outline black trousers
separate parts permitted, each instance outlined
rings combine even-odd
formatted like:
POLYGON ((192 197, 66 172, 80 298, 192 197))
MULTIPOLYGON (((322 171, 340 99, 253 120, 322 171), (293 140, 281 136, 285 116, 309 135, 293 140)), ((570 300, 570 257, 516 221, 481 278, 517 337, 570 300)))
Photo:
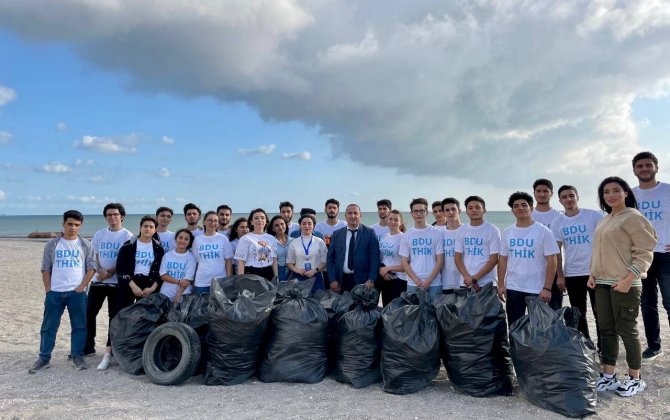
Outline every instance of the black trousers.
POLYGON ((385 307, 392 301, 400 296, 407 288, 407 282, 403 280, 396 278, 392 280, 386 280, 378 275, 374 286, 379 292, 381 296, 383 306, 385 307))
POLYGON ((566 277, 565 280, 571 306, 579 309, 581 313, 578 326, 578 330, 587 338, 591 338, 588 327, 586 313, 587 315, 587 293, 590 299, 591 309, 595 319, 597 339, 597 346, 600 350, 600 334, 596 309, 596 294, 594 289, 590 289, 587 287, 588 275, 584 276, 580 276, 566 277))
POLYGON ((552 285, 551 289, 551 298, 548 304, 553 310, 557 310, 561 308, 563 304, 563 295, 562 291, 558 288, 557 283, 557 276, 555 275, 552 285))
POLYGON ((118 287, 115 285, 98 285, 94 284, 89 287, 86 318, 87 322, 87 336, 84 349, 84 354, 89 354, 94 352, 95 348, 96 326, 96 319, 98 314, 104 303, 105 299, 107 300, 108 318, 108 331, 106 344, 109 348, 111 344, 109 333, 109 324, 118 311, 118 287))

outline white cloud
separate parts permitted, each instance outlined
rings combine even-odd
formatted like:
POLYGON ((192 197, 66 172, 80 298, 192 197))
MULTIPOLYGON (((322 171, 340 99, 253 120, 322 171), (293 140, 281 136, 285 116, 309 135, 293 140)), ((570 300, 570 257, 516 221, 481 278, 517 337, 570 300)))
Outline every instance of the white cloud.
POLYGON ((0 145, 6 145, 11 143, 12 141, 13 135, 9 132, 0 130, 0 145))
POLYGON ((76 196, 72 194, 68 194, 66 197, 68 200, 83 203, 99 203, 103 201, 95 196, 96 195, 88 195, 76 196))
POLYGON ((168 177, 170 176, 170 172, 167 168, 163 167, 162 167, 159 172, 158 175, 162 177, 168 177))
POLYGON ((58 122, 60 123, 57 123, 56 127, 58 131, 67 131, 68 129, 69 128, 67 124, 63 122, 58 122))
POLYGON ((311 159, 311 153, 306 151, 305 152, 295 153, 283 153, 282 156, 283 160, 284 159, 303 160, 306 161, 311 159))
POLYGON ((275 144, 272 144, 268 145, 261 145, 256 148, 252 148, 248 149, 242 148, 237 149, 237 152, 242 155, 265 154, 270 154, 275 150, 276 146, 275 144))
POLYGON ((103 154, 134 154, 137 150, 136 144, 142 140, 142 136, 137 134, 129 134, 131 135, 116 137, 100 137, 87 135, 83 136, 81 140, 75 141, 73 144, 74 147, 84 149, 103 154))
POLYGON ((6 197, 6 193, 4 191, 0 190, 0 200, 4 200, 6 197))
POLYGON ((0 85, 0 106, 3 106, 8 103, 17 98, 16 92, 13 89, 0 85))
MULTIPOLYGON (((305 0, 226 0, 197 3, 161 0, 100 2, 61 0, 0 3, 0 26, 27 38, 70 43, 78 54, 100 68, 129 74, 132 89, 193 97, 210 95, 223 101, 248 103, 267 121, 298 121, 321 130, 337 157, 341 155, 370 166, 394 168, 401 173, 450 176, 500 186, 514 185, 529 174, 580 174, 575 183, 601 173, 617 173, 628 165, 629 155, 639 148, 637 128, 629 109, 635 99, 645 95, 666 96, 670 93, 670 9, 664 0, 597 1, 587 2, 544 0, 525 2, 489 0, 449 2, 430 0, 411 2, 376 0, 364 2, 305 0)), ((89 136, 89 144, 78 146, 104 153, 134 153, 135 145, 89 136)), ((239 154, 272 153, 273 149, 238 149, 239 154)))
POLYGON ((95 175, 97 176, 92 176, 90 179, 91 182, 96 183, 100 183, 104 182, 104 177, 100 175, 95 175))
POLYGON ((59 162, 55 162, 48 164, 43 164, 37 169, 42 172, 60 174, 72 172, 72 168, 66 165, 59 162))
POLYGON ((161 139, 162 142, 169 145, 174 144, 175 140, 172 138, 167 136, 163 136, 161 139))

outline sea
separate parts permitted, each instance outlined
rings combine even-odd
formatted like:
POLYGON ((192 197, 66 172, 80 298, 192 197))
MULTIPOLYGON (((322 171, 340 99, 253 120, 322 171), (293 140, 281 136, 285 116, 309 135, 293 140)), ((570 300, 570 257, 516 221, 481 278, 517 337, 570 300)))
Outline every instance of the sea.
MULTIPOLYGON (((0 215, 0 237, 25 237, 32 232, 59 232, 62 225, 62 215, 0 215)), ((106 227, 105 218, 99 214, 94 215, 85 215, 84 223, 81 234, 86 237, 92 237, 95 232, 106 227)), ((486 213, 485 219, 502 230, 515 222, 511 212, 505 211, 492 211, 486 213)), ((135 234, 139 234, 139 221, 145 214, 132 214, 125 217, 124 226, 135 234)), ((370 226, 378 222, 377 212, 363 212, 361 222, 365 225, 370 226)), ((183 214, 175 214, 169 229, 173 231, 185 226, 183 214)), ((404 214, 405 225, 409 227, 413 224, 409 212, 404 214)), ((242 214, 235 213, 232 220, 242 217, 248 217, 248 213, 242 214)), ((325 213, 321 213, 316 216, 318 221, 327 219, 325 213)), ((460 219, 465 223, 469 220, 463 212, 460 219)), ((340 219, 344 221, 344 215, 340 213, 340 219)), ((429 214, 429 223, 433 221, 429 214)), ((269 214, 270 218, 275 214, 269 214)), ((297 221, 297 216, 293 219, 297 221)))

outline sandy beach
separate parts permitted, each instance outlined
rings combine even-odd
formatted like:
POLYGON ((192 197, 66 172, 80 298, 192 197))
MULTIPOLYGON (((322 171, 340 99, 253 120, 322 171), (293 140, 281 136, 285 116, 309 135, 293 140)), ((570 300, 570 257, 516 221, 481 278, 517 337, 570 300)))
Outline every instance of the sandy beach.
MULTIPOLYGON (((357 390, 329 379, 315 385, 275 383, 267 384, 254 380, 242 385, 227 387, 212 387, 201 385, 202 377, 197 375, 178 387, 164 387, 152 384, 146 376, 129 376, 114 363, 109 371, 99 372, 94 369, 102 355, 106 333, 106 308, 98 317, 97 355, 87 358, 90 369, 77 372, 66 358, 70 348, 69 320, 66 313, 62 320, 50 369, 32 375, 27 372, 38 355, 44 293, 39 272, 41 258, 45 241, 0 239, 0 273, 5 285, 0 315, 4 325, 0 329, 0 418, 181 418, 186 415, 193 418, 344 418, 381 419, 390 418, 413 419, 456 417, 460 418, 555 419, 563 416, 539 408, 528 402, 515 387, 515 396, 478 399, 463 395, 453 389, 443 369, 437 379, 425 390, 411 395, 399 396, 384 393, 380 384, 357 390)), ((648 388, 642 393, 627 399, 611 394, 599 394, 597 418, 660 419, 670 417, 670 380, 669 349, 670 337, 665 312, 661 310, 663 345, 666 355, 652 362, 643 364, 642 374, 648 388)), ((622 347, 618 372, 623 377, 624 356, 622 347)))

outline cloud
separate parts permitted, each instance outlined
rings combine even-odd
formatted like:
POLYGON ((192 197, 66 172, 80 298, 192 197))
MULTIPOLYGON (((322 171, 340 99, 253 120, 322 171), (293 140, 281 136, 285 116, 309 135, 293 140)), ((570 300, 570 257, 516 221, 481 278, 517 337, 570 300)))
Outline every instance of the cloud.
POLYGON ((68 129, 69 128, 67 124, 63 122, 58 122, 60 123, 57 123, 56 127, 58 131, 67 131, 68 129))
POLYGON ((66 197, 68 200, 77 202, 82 203, 100 203, 104 201, 98 198, 94 195, 88 195, 76 196, 72 194, 68 194, 66 197))
POLYGON ((247 149, 241 148, 237 149, 237 152, 242 155, 265 154, 270 154, 275 150, 276 146, 275 144, 271 144, 269 145, 261 145, 256 148, 247 149))
POLYGON ((78 140, 73 143, 73 147, 77 148, 84 149, 103 154, 133 154, 137 152, 136 144, 142 140, 143 136, 136 134, 129 134, 131 135, 116 137, 100 137, 87 135, 83 136, 81 140, 78 140))
POLYGON ((13 89, 0 85, 0 106, 3 106, 17 98, 16 92, 13 89))
POLYGON ((59 162, 53 162, 53 163, 41 165, 38 169, 39 171, 47 173, 62 174, 72 172, 73 170, 72 168, 66 165, 59 162))
MULTIPOLYGON (((637 128, 630 109, 636 98, 668 96, 670 88, 670 11, 665 0, 596 1, 584 2, 545 0, 522 2, 489 0, 449 2, 430 0, 414 2, 374 0, 357 4, 347 1, 292 0, 224 1, 204 3, 122 0, 111 2, 37 0, 30 2, 3 2, 0 6, 0 26, 27 38, 69 43, 80 56, 102 69, 127 73, 133 90, 181 95, 185 97, 211 96, 227 102, 244 102, 253 106, 266 121, 299 121, 310 127, 318 127, 335 154, 372 166, 394 168, 401 173, 450 176, 498 186, 512 186, 532 174, 574 175, 588 181, 593 175, 623 171, 632 153, 639 148, 637 128)), ((112 141, 90 144, 109 153, 125 149, 112 141)), ((240 149, 239 154, 272 153, 266 150, 240 149)))
POLYGON ((167 168, 163 167, 162 167, 159 172, 158 175, 162 177, 168 177, 170 176, 170 172, 167 168))
POLYGON ((11 143, 13 137, 11 133, 7 131, 4 131, 0 130, 0 145, 6 145, 11 143))
POLYGON ((5 199, 7 195, 6 194, 4 191, 0 190, 0 201, 5 199))
POLYGON ((171 145, 174 144, 175 140, 172 138, 167 136, 163 136, 161 139, 161 141, 165 144, 171 145))
POLYGON ((282 156, 283 160, 284 159, 303 160, 306 161, 311 159, 311 153, 306 151, 305 152, 295 153, 283 153, 282 156))

